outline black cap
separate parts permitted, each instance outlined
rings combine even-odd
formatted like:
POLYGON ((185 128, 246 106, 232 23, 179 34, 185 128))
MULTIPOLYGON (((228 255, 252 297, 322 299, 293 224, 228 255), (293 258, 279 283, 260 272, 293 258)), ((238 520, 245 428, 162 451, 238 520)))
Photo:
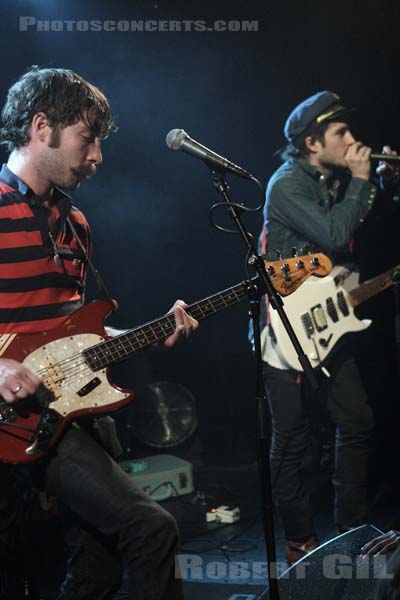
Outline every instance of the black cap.
POLYGON ((293 109, 286 121, 284 129, 284 134, 289 142, 294 142, 314 121, 318 124, 334 120, 340 120, 340 116, 348 113, 353 110, 342 105, 340 97, 335 93, 328 91, 321 91, 306 99, 293 109))

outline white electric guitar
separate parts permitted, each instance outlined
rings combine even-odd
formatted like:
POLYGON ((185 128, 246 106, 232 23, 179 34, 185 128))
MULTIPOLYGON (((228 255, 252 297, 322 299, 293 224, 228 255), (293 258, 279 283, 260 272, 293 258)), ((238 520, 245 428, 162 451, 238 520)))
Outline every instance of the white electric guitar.
MULTIPOLYGON (((323 363, 333 349, 338 340, 347 333, 360 331, 368 328, 372 321, 368 319, 359 320, 354 313, 354 308, 363 302, 389 287, 393 284, 393 273, 400 269, 399 265, 371 280, 359 285, 359 274, 344 267, 334 267, 331 274, 322 279, 309 278, 294 294, 285 298, 284 303, 284 308, 303 349, 313 367, 317 367, 323 363)), ((284 328, 276 311, 270 309, 270 321, 277 340, 276 350, 282 361, 295 370, 302 371, 297 355, 284 328)), ((267 334, 267 327, 262 332, 261 340, 265 359, 267 334)))

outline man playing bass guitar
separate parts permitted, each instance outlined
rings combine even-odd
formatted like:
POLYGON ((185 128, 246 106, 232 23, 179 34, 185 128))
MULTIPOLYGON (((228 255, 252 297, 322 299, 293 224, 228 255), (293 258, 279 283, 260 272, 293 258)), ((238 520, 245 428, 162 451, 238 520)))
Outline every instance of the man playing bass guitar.
MULTIPOLYGON (((83 214, 71 205, 71 199, 60 189, 75 190, 83 180, 92 176, 102 161, 101 140, 113 129, 109 103, 101 91, 71 70, 33 67, 10 88, 2 114, 2 140, 10 152, 8 163, 0 172, 0 335, 51 331, 82 305, 87 264, 82 248, 90 255, 89 226, 83 214)), ((142 492, 104 449, 107 420, 96 427, 99 439, 78 425, 69 427, 59 444, 40 464, 46 491, 73 515, 73 524, 67 533, 71 556, 59 599, 112 598, 120 585, 124 567, 128 576, 129 599, 176 600, 182 597, 179 579, 175 579, 175 558, 178 542, 176 523, 168 513, 142 492)), ((1 469, 0 508, 0 545, 2 570, 22 543, 18 536, 20 504, 16 489, 13 466, 2 464, 1 469)), ((38 375, 18 361, 0 357, 0 395, 10 407, 34 394, 42 383, 38 375)), ((197 326, 197 321, 187 314, 183 301, 177 301, 172 309, 176 322, 176 330, 163 342, 167 347, 188 336, 197 326)), ((11 598, 11 593, 3 590, 5 597, 11 598)))

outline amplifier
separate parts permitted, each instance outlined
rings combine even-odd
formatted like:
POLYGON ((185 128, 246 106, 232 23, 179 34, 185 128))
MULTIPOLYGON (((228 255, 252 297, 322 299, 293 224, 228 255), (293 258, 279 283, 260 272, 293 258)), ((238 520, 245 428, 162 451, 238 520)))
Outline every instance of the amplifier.
POLYGON ((142 490, 156 501, 162 501, 174 496, 179 496, 193 492, 193 468, 191 463, 172 455, 164 454, 147 457, 143 459, 122 461, 120 464, 122 468, 128 475, 132 477, 142 490))

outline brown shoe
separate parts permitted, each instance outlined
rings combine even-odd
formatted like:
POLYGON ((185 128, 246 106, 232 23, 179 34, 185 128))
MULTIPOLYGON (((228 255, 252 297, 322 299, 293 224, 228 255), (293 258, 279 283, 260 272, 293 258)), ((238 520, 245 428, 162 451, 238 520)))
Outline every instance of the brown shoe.
POLYGON ((316 535, 312 535, 304 542, 299 542, 287 540, 286 549, 286 559, 289 565, 291 565, 305 557, 308 553, 317 548, 320 544, 318 539, 316 535))

